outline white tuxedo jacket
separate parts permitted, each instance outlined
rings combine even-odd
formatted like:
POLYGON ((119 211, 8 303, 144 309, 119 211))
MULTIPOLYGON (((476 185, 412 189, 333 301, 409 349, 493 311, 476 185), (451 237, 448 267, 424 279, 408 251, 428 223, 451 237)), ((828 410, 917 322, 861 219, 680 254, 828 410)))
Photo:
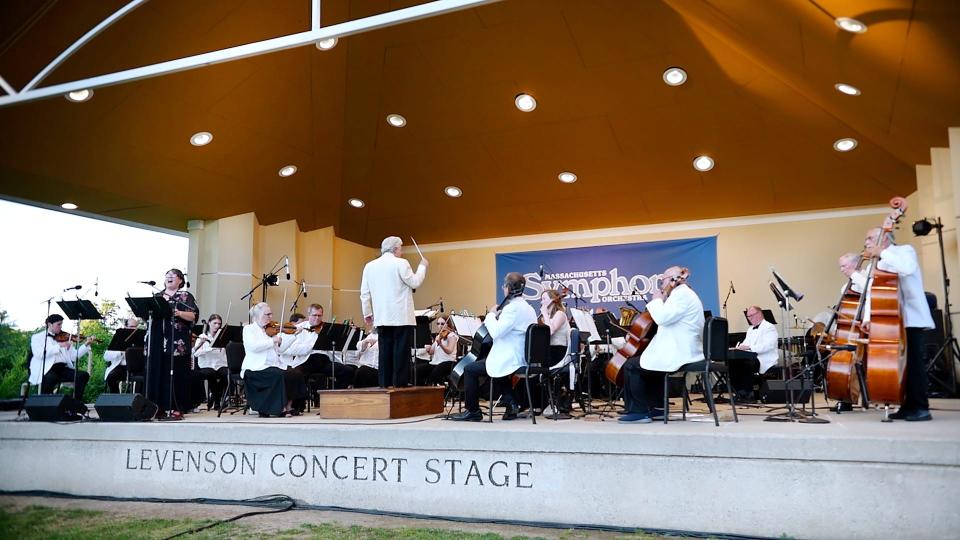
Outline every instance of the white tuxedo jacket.
POLYGON ((367 263, 363 269, 360 293, 360 297, 363 316, 374 315, 374 326, 415 326, 413 291, 423 283, 426 273, 426 267, 421 263, 415 273, 406 259, 397 257, 388 251, 376 259, 367 263))

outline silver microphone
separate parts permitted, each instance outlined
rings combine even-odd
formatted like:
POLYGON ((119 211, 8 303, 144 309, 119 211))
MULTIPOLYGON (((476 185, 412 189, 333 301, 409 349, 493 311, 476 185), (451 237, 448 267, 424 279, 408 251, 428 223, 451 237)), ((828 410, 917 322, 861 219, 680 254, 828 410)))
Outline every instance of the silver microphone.
POLYGON ((286 278, 286 280, 290 281, 290 278, 289 257, 285 257, 286 278))
POLYGON ((539 266, 538 274, 541 280, 543 279, 544 275, 544 267, 541 263, 539 266))
POLYGON ((736 294, 736 290, 735 289, 734 284, 731 280, 730 282, 730 286, 731 292, 732 294, 736 294))

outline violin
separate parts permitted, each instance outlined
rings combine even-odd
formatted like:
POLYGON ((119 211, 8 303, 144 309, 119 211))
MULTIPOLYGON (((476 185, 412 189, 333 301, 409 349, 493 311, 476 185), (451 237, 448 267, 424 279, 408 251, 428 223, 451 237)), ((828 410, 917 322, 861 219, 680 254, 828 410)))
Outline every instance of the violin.
MULTIPOLYGON (((75 343, 82 341, 86 341, 90 336, 84 335, 83 334, 79 335, 71 334, 65 331, 62 331, 52 337, 59 343, 64 343, 69 341, 75 343)), ((98 338, 93 339, 93 343, 101 344, 102 340, 98 338)))
POLYGON ((264 326, 264 331, 268 336, 273 337, 280 333, 291 335, 296 333, 298 329, 297 325, 293 323, 283 323, 282 325, 276 321, 271 321, 264 326))

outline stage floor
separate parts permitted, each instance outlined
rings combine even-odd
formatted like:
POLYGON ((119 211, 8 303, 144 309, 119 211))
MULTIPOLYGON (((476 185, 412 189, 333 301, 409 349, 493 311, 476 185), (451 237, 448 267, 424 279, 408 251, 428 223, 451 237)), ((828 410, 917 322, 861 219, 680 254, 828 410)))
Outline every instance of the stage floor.
POLYGON ((767 408, 738 408, 740 423, 734 423, 728 406, 721 406, 721 425, 717 428, 701 403, 688 421, 634 425, 593 417, 555 421, 539 417, 536 426, 527 419, 473 423, 452 422, 431 416, 396 420, 325 420, 313 414, 279 419, 202 412, 177 422, 53 424, 15 420, 16 412, 0 412, 0 489, 7 491, 42 489, 84 495, 175 498, 210 497, 238 499, 281 493, 309 504, 437 516, 645 528, 799 538, 958 538, 960 521, 954 502, 960 498, 960 400, 931 400, 933 421, 880 423, 880 411, 820 412, 829 424, 765 423, 767 408), (70 475, 50 469, 50 463, 80 463, 82 467, 70 475), (526 511, 534 501, 550 501, 533 512, 526 511), (842 505, 843 520, 827 517, 842 505))

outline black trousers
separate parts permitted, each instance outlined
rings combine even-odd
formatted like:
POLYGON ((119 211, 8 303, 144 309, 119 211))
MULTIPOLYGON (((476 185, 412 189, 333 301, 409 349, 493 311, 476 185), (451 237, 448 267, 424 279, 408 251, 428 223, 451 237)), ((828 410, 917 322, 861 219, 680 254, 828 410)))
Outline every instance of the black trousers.
MULTIPOLYGON (((486 377, 487 375, 485 364, 485 359, 468 364, 464 369, 464 403, 467 410, 473 412, 479 412, 479 382, 481 377, 486 377)), ((508 406, 515 405, 516 402, 513 394, 511 376, 493 378, 494 390, 494 394, 500 393, 501 397, 501 404, 508 406)))
POLYGON ((41 383, 41 393, 46 394, 52 393, 57 384, 65 382, 74 383, 76 374, 76 382, 75 391, 73 397, 78 400, 83 401, 85 388, 89 380, 89 373, 83 371, 77 372, 63 363, 55 363, 43 377, 41 383))
POLYGON ((356 368, 353 384, 354 388, 361 388, 374 387, 379 385, 379 374, 378 370, 367 366, 360 366, 356 368))
POLYGON ((737 392, 738 397, 746 397, 748 393, 752 399, 754 391, 754 384, 759 374, 760 365, 756 354, 752 353, 750 359, 741 359, 731 360, 727 362, 731 383, 735 392, 737 392))
POLYGON ((907 411, 912 412, 929 409, 929 404, 927 396, 928 384, 928 378, 924 351, 927 331, 921 328, 906 327, 907 355, 905 371, 905 397, 901 408, 907 411))
MULTIPOLYGON (((530 386, 533 403, 533 408, 541 410, 545 409, 549 401, 549 394, 543 385, 547 382, 538 377, 530 379, 530 386)), ((562 361, 565 355, 567 347, 563 345, 551 345, 549 365, 553 365, 562 361)), ((527 401, 526 392, 524 391, 517 396, 518 401, 522 408, 531 407, 527 401)), ((553 389, 555 397, 559 393, 556 384, 553 389)), ((556 380, 561 380, 563 375, 558 375, 556 380)))
POLYGON ((125 365, 119 365, 110 372, 106 377, 105 381, 110 393, 119 393, 120 389, 120 383, 127 379, 127 369, 125 365))
POLYGON ((166 354, 159 354, 149 360, 147 368, 147 379, 146 398, 158 405, 158 412, 177 410, 184 413, 191 410, 190 386, 190 368, 192 360, 190 356, 177 356, 173 358, 173 390, 171 394, 170 356, 166 354))
POLYGON ((208 368, 200 368, 193 371, 192 392, 193 401, 194 405, 199 405, 210 400, 214 403, 218 403, 226 386, 229 371, 227 367, 222 367, 218 369, 208 368), (212 398, 207 397, 203 382, 208 380, 212 398))
POLYGON ((379 326, 378 330, 379 362, 379 386, 384 388, 389 386, 402 387, 408 386, 410 377, 411 342, 414 326, 379 326))
POLYGON ((624 374, 624 397, 625 409, 631 413, 650 413, 654 407, 662 406, 664 396, 663 391, 665 372, 647 370, 641 367, 639 357, 632 357, 623 364, 624 374))

